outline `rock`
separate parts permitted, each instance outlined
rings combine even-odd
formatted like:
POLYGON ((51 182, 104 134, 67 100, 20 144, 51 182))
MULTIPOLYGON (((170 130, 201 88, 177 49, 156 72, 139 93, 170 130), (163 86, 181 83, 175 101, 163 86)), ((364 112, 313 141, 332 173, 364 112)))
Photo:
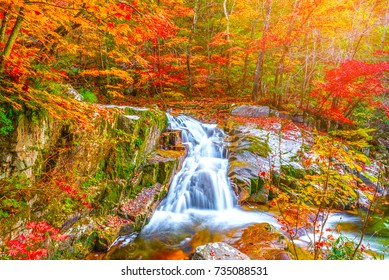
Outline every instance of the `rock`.
POLYGON ((135 228, 133 224, 126 224, 124 225, 119 229, 118 236, 124 236, 129 235, 135 232, 135 228))
MULTIPOLYGON (((136 188, 138 193, 143 189, 142 183, 151 183, 142 177, 147 175, 142 169, 152 163, 155 168, 152 179, 167 184, 181 163, 181 158, 185 153, 185 147, 177 151, 162 151, 169 156, 161 155, 159 160, 153 163, 154 156, 161 133, 167 126, 167 120, 165 112, 157 110, 124 106, 105 106, 111 117, 95 114, 91 121, 94 129, 82 130, 72 123, 60 122, 45 114, 32 113, 28 111, 15 117, 13 125, 15 129, 6 135, 0 135, 0 178, 15 178, 22 187, 32 186, 25 199, 25 207, 7 221, 7 226, 0 227, 0 235, 5 236, 4 232, 10 232, 2 242, 6 242, 25 231, 26 223, 32 220, 45 220, 54 227, 61 229, 61 233, 69 236, 65 241, 50 246, 49 258, 54 257, 60 259, 82 259, 92 250, 105 251, 108 244, 116 238, 122 221, 112 223, 105 218, 108 213, 120 214, 118 207, 125 202, 136 188), (61 187, 69 185, 77 191, 82 188, 88 197, 88 202, 83 198, 67 196, 61 187), (38 185, 45 173, 45 183, 52 173, 56 175, 49 184, 38 185), (139 179, 134 185, 131 179, 136 178, 140 174, 139 179)), ((152 182, 156 190, 143 205, 147 208, 142 215, 134 218, 137 222, 136 226, 142 226, 146 218, 166 192, 165 186, 152 182)), ((132 228, 122 228, 121 234, 128 234, 132 228)), ((71 94, 75 94, 70 87, 71 94)), ((176 139, 177 145, 180 140, 176 139)))
POLYGON ((293 115, 291 118, 292 121, 296 123, 302 123, 300 124, 304 123, 304 119, 303 115, 297 114, 299 115, 293 115))
MULTIPOLYGON (((140 259, 145 259, 149 258, 147 250, 137 250, 138 246, 135 241, 139 235, 138 231, 128 235, 120 236, 112 243, 107 253, 104 257, 104 259, 109 260, 118 260, 133 259, 131 260, 140 259)), ((141 242, 141 246, 145 246, 141 242)))
POLYGON ((245 254, 246 254, 252 259, 275 260, 288 260, 293 259, 293 255, 287 251, 288 246, 286 241, 287 239, 271 225, 267 223, 263 223, 250 226, 245 229, 240 239, 235 241, 233 245, 245 254))
POLYGON ((78 213, 77 213, 65 221, 61 227, 61 230, 66 230, 68 229, 76 223, 81 217, 82 216, 78 213))
POLYGON ((234 134, 229 139, 230 144, 228 156, 230 164, 229 163, 228 173, 235 191, 238 195, 238 199, 240 203, 245 202, 253 202, 266 203, 268 200, 268 190, 264 188, 263 180, 259 178, 259 174, 261 171, 261 165, 266 163, 266 157, 268 153, 268 148, 265 142, 260 138, 251 137, 251 135, 242 132, 236 129, 234 134))
POLYGON ((279 114, 279 116, 280 118, 289 119, 290 117, 289 113, 284 111, 280 111, 279 114))
MULTIPOLYGON (((310 134, 303 131, 307 136, 303 137, 302 130, 294 124, 290 122, 290 128, 281 134, 277 133, 281 128, 281 119, 270 127, 264 128, 260 128, 254 124, 248 123, 244 125, 231 123, 227 123, 229 130, 229 155, 228 153, 229 164, 228 175, 231 179, 232 184, 238 195, 240 203, 246 202, 267 203, 270 193, 266 188, 261 176, 262 173, 267 174, 270 170, 277 171, 284 165, 289 165, 297 174, 302 168, 300 161, 300 156, 302 144, 309 141, 310 134)), ((293 185, 299 180, 295 179, 293 185)))
POLYGON ((97 237, 95 240, 95 245, 93 250, 97 252, 106 252, 108 250, 109 246, 109 241, 105 238, 97 237))
POLYGON ((269 117, 270 113, 270 108, 267 106, 251 106, 243 105, 245 106, 240 106, 233 109, 231 113, 231 115, 235 116, 246 117, 253 117, 258 118, 269 117))
POLYGON ((225 243, 221 242, 216 242, 214 243, 209 243, 205 245, 197 247, 192 257, 192 260, 249 260, 249 257, 233 247, 225 243))
POLYGON ((172 150, 174 147, 179 146, 182 144, 181 137, 181 131, 177 130, 170 130, 162 133, 160 143, 161 141, 161 149, 165 150, 170 149, 168 150, 172 150))
POLYGON ((280 117, 280 115, 279 111, 271 109, 270 110, 270 116, 280 117))
POLYGON ((78 101, 83 101, 84 99, 84 97, 75 90, 71 85, 67 85, 67 87, 65 93, 66 94, 70 96, 74 99, 78 101))

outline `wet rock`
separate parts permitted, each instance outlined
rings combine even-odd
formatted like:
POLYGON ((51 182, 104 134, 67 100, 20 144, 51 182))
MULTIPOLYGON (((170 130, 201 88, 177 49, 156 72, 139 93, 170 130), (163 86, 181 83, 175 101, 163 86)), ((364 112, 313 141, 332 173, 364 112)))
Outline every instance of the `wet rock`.
POLYGON ((137 244, 136 240, 139 234, 137 231, 133 233, 128 235, 118 237, 112 244, 108 250, 107 254, 104 257, 104 259, 109 260, 124 260, 128 259, 133 260, 148 259, 150 258, 149 253, 145 250, 138 250, 138 246, 142 247, 144 244, 143 243, 137 244))
POLYGON ((256 138, 252 137, 246 133, 236 130, 229 140, 230 144, 229 151, 229 161, 228 176, 230 177, 232 185, 238 195, 239 202, 253 202, 266 203, 268 200, 268 190, 264 188, 263 180, 259 176, 261 169, 261 161, 265 161, 268 152, 268 148, 261 138, 256 138))
POLYGON ((293 255, 288 251, 287 239, 271 225, 267 223, 263 223, 250 226, 245 229, 240 239, 236 241, 233 245, 243 253, 250 257, 252 259, 275 260, 288 260, 293 259, 293 255))
POLYGON ((97 252, 106 252, 108 250, 109 246, 109 241, 105 238, 97 237, 95 240, 95 245, 93 250, 97 252))
POLYGON ((231 115, 235 116, 246 117, 252 117, 259 118, 268 117, 270 114, 270 108, 267 106, 251 106, 243 105, 245 106, 240 106, 233 109, 231 113, 231 115))
POLYGON ((249 260, 249 257, 233 247, 225 243, 221 242, 216 242, 214 243, 209 243, 205 245, 197 247, 192 257, 192 260, 249 260))
POLYGON ((181 137, 181 131, 177 130, 170 130, 162 133, 160 142, 161 144, 161 149, 166 150, 170 150, 175 149, 173 148, 182 144, 181 137))
POLYGON ((135 232, 135 228, 133 224, 126 224, 124 225, 119 229, 118 236, 124 236, 129 235, 135 232))

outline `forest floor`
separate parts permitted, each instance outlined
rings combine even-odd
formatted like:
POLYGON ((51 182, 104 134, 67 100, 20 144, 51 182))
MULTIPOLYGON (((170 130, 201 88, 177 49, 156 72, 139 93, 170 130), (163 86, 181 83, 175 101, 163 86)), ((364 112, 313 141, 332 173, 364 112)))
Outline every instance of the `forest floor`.
POLYGON ((184 114, 188 115, 207 123, 224 123, 230 116, 230 110, 233 106, 242 105, 259 105, 253 103, 248 96, 244 97, 240 96, 230 97, 232 96, 214 97, 202 97, 200 96, 189 99, 177 100, 166 98, 157 98, 159 97, 152 98, 138 97, 120 103, 120 105, 128 105, 142 107, 148 107, 155 104, 159 109, 167 111, 173 115, 184 114))

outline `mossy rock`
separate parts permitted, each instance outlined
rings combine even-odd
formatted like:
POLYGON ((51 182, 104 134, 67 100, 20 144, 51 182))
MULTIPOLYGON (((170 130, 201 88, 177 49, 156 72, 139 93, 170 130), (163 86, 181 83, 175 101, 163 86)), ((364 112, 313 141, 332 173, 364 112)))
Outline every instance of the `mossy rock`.
POLYGON ((303 179, 308 175, 313 175, 314 173, 314 171, 309 169, 297 168, 292 165, 282 165, 280 169, 282 173, 286 175, 287 176, 292 177, 298 179, 303 179))
POLYGON ((268 202, 269 193, 268 189, 265 188, 265 183, 262 177, 254 177, 256 178, 251 178, 250 191, 250 197, 247 201, 253 202, 260 203, 264 204, 268 202))
POLYGON ((255 154, 264 158, 267 158, 272 150, 271 149, 266 140, 266 139, 261 138, 250 135, 245 138, 250 142, 250 146, 246 149, 249 151, 255 154))

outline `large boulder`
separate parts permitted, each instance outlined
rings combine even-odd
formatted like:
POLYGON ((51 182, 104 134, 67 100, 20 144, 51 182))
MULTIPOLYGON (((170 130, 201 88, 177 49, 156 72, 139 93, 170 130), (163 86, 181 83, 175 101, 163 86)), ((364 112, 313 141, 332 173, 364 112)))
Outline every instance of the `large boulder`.
POLYGON ((192 260, 249 260, 249 257, 233 247, 225 243, 221 242, 216 242, 214 243, 209 243, 205 245, 197 247, 192 257, 192 260))
POLYGON ((231 115, 235 116, 246 117, 253 117, 258 118, 265 117, 269 117, 270 113, 270 108, 267 106, 253 106, 243 105, 245 106, 240 106, 235 108, 231 111, 231 115))
POLYGON ((247 131, 243 131, 238 126, 228 140, 229 144, 229 162, 228 175, 231 179, 232 185, 238 195, 239 202, 249 202, 266 203, 268 200, 269 191, 264 187, 264 180, 258 175, 261 173, 262 167, 267 164, 267 158, 271 150, 266 141, 266 138, 257 137, 252 135, 247 131))

